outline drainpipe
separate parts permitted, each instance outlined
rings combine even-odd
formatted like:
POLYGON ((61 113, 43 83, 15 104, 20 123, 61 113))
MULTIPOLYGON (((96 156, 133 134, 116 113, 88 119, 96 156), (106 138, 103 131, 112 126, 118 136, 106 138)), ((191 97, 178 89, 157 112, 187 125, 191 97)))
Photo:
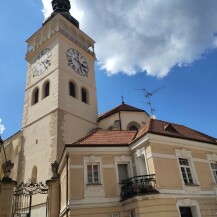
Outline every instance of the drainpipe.
POLYGON ((69 166, 68 159, 68 155, 66 155, 66 162, 67 166, 66 171, 66 210, 67 208, 66 212, 66 216, 68 217, 68 164, 69 166))
POLYGON ((118 112, 119 116, 120 125, 120 129, 122 132, 122 127, 121 118, 120 111, 118 112))

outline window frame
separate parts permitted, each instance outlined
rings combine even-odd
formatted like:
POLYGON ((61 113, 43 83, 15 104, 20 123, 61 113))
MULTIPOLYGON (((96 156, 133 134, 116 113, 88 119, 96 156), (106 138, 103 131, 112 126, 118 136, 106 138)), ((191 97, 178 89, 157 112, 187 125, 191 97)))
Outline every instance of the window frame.
POLYGON ((208 163, 210 168, 211 175, 213 179, 213 183, 217 185, 217 173, 216 176, 213 174, 213 170, 211 164, 212 163, 216 163, 217 165, 217 155, 215 154, 207 154, 208 163))
POLYGON ((89 92, 87 88, 85 87, 81 87, 81 101, 86 104, 90 104, 89 96, 89 92), (83 100, 83 93, 85 93, 85 100, 83 100))
MULTIPOLYGON (((132 162, 132 158, 131 156, 127 156, 123 155, 119 157, 115 157, 115 161, 116 173, 116 178, 118 186, 120 184, 119 175, 118 168, 118 164, 127 164, 128 166, 128 172, 129 178, 132 177, 133 177, 133 171, 132 162)), ((119 190, 120 192, 120 189, 119 190)))
POLYGON ((71 80, 70 80, 68 85, 69 91, 69 96, 76 98, 77 98, 77 86, 75 82, 71 80), (74 95, 71 95, 71 83, 73 85, 74 89, 74 95))
POLYGON ((93 162, 94 163, 88 163, 87 166, 87 185, 99 185, 101 184, 100 179, 100 166, 98 162, 97 163, 93 162), (94 166, 97 166, 97 176, 95 176, 95 173, 94 166), (91 172, 90 170, 91 174, 91 177, 89 177, 89 171, 88 167, 91 166, 91 172), (91 178, 91 182, 90 183, 89 178, 91 178), (96 178, 98 181, 95 181, 96 178))
POLYGON ((186 188, 186 186, 198 186, 200 185, 199 181, 197 177, 196 171, 193 163, 193 159, 192 156, 191 151, 188 151, 184 149, 177 149, 175 150, 177 161, 177 165, 179 169, 180 175, 181 180, 183 185, 183 188, 186 188), (187 159, 190 167, 191 174, 193 181, 193 183, 185 183, 182 171, 181 172, 181 167, 179 162, 179 158, 187 159))
POLYGON ((178 158, 179 162, 179 166, 181 170, 182 177, 184 181, 185 185, 192 185, 196 183, 194 183, 193 174, 190 163, 189 164, 189 159, 187 158, 178 158), (184 160, 188 163, 186 164, 181 164, 181 161, 185 161, 184 160))
POLYGON ((200 208, 200 207, 197 201, 196 200, 186 199, 181 199, 177 201, 176 206, 179 216, 180 217, 181 217, 180 207, 189 207, 191 209, 191 213, 193 217, 201 217, 200 208))
POLYGON ((46 98, 46 97, 50 96, 50 81, 48 80, 44 82, 43 87, 43 94, 42 99, 46 98), (47 84, 48 86, 48 96, 47 93, 47 84))
POLYGON ((40 90, 39 92, 39 87, 38 87, 34 88, 34 89, 32 93, 32 105, 36 105, 35 104, 39 103, 39 96, 40 90), (36 92, 37 94, 37 102, 36 99, 36 92))
POLYGON ((102 170, 102 158, 100 157, 91 156, 89 157, 85 157, 83 158, 84 164, 84 183, 86 186, 97 185, 103 185, 102 170), (98 165, 98 172, 99 178, 98 176, 99 182, 97 183, 89 183, 88 178, 88 165, 98 165))
POLYGON ((107 217, 120 217, 120 214, 118 213, 111 213, 107 214, 107 217))

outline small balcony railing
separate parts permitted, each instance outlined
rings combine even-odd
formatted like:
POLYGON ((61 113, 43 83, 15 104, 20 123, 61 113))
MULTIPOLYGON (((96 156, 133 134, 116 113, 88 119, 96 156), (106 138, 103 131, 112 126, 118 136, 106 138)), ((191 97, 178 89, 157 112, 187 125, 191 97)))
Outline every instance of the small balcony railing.
POLYGON ((122 180, 121 185, 121 195, 120 193, 121 201, 122 201, 132 197, 140 195, 153 194, 158 193, 156 186, 155 174, 152 174, 150 175, 136 176, 128 179, 122 180))

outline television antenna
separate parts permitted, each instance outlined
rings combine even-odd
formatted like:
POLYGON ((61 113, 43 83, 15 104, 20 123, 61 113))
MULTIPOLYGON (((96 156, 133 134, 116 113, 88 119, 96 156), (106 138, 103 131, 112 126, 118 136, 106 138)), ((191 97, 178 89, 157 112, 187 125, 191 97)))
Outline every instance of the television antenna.
POLYGON ((153 103, 151 102, 151 98, 154 94, 166 86, 161 86, 161 87, 156 89, 156 90, 150 92, 146 89, 145 88, 139 89, 136 90, 141 90, 145 92, 145 97, 147 100, 146 104, 147 103, 149 105, 150 109, 151 115, 155 115, 154 114, 157 110, 153 107, 153 103))

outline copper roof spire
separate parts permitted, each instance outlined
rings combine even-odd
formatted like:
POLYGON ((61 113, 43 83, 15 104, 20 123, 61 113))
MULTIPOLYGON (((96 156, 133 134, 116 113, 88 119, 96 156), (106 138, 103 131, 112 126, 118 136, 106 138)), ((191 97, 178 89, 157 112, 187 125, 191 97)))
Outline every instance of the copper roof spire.
POLYGON ((53 11, 50 17, 46 20, 45 21, 43 24, 43 25, 49 21, 53 17, 57 14, 59 13, 60 14, 66 18, 68 20, 74 25, 78 28, 79 28, 79 22, 72 16, 71 16, 70 12, 69 12, 71 8, 70 1, 68 0, 52 0, 52 3, 53 11))

